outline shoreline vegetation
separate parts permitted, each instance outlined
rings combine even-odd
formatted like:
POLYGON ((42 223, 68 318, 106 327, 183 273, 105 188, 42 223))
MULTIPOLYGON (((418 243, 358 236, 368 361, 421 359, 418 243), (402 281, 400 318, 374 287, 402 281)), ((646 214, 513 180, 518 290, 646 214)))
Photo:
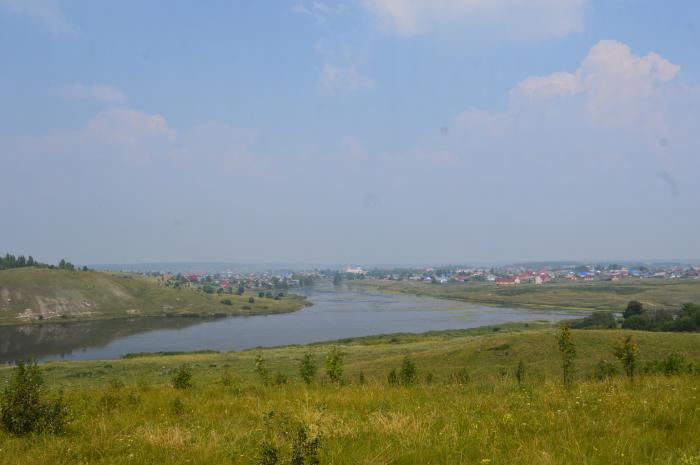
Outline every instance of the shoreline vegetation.
POLYGON ((700 303, 700 280, 694 279, 658 280, 632 278, 623 282, 614 283, 604 282, 575 282, 538 284, 521 284, 514 286, 502 286, 492 283, 455 283, 435 284, 403 280, 367 279, 347 280, 342 282, 349 286, 372 289, 383 292, 416 295, 498 307, 516 307, 545 310, 570 310, 622 312, 630 300, 641 301, 648 310, 671 310, 676 309, 687 303, 700 303))
MULTIPOLYGON (((573 330, 567 333, 567 374, 562 381, 561 331, 543 322, 435 332, 428 334, 393 334, 306 345, 218 353, 144 354, 113 361, 54 361, 39 365, 42 376, 41 405, 59 406, 47 412, 60 420, 50 432, 38 422, 35 432, 19 435, 0 430, 0 447, 7 465, 88 463, 97 465, 116 463, 280 464, 431 463, 500 464, 644 464, 696 465, 700 462, 698 381, 700 377, 700 333, 658 333, 622 330, 573 330)), ((0 368, 0 386, 12 386, 18 372, 13 367, 0 368)))
POLYGON ((310 305, 304 297, 290 293, 278 294, 271 298, 252 291, 233 294, 206 293, 195 290, 174 288, 163 285, 158 279, 127 273, 118 273, 83 270, 31 267, 16 268, 0 270, 0 326, 64 323, 115 319, 184 317, 195 318, 213 318, 237 315, 267 314, 293 312, 310 305))

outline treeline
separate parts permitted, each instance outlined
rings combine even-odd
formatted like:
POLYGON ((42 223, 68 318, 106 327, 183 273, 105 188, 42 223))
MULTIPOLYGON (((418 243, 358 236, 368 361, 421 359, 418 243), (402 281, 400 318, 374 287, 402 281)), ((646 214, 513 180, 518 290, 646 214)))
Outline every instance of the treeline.
POLYGON ((689 303, 682 305, 679 309, 671 310, 648 310, 644 308, 643 304, 637 301, 630 301, 623 313, 621 319, 609 312, 596 312, 572 324, 572 328, 583 329, 601 329, 608 328, 612 329, 620 327, 626 329, 650 331, 683 332, 700 332, 700 305, 689 303))
MULTIPOLYGON (((61 259, 58 265, 52 265, 40 262, 34 259, 31 255, 27 256, 22 255, 16 256, 7 252, 4 257, 0 257, 0 270, 29 267, 35 267, 53 269, 75 270, 76 268, 72 263, 65 260, 66 259, 61 259)), ((87 267, 83 267, 83 271, 87 271, 87 267)))

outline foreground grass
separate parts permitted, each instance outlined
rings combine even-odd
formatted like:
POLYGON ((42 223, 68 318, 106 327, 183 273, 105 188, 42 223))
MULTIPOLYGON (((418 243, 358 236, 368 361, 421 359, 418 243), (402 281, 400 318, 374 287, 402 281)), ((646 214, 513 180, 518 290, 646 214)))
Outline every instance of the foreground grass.
MULTIPOLYGON (((50 363, 43 366, 49 384, 63 387, 73 415, 67 435, 39 435, 17 438, 0 433, 0 456, 3 464, 137 464, 163 463, 186 464, 254 464, 263 440, 275 443, 286 457, 295 425, 303 423, 322 438, 321 463, 348 464, 453 464, 700 464, 700 378, 691 375, 675 376, 644 375, 633 385, 619 377, 606 383, 591 380, 593 365, 601 358, 610 358, 611 346, 625 334, 633 334, 640 345, 642 360, 659 360, 672 351, 684 354, 688 359, 700 360, 700 335, 601 331, 573 331, 578 350, 577 383, 569 390, 559 384, 558 359, 552 329, 527 329, 514 332, 486 330, 456 331, 420 336, 384 336, 348 342, 340 346, 346 355, 345 385, 332 385, 319 376, 311 387, 299 382, 296 362, 309 350, 319 363, 332 346, 324 344, 233 353, 143 357, 117 361, 50 363), (388 386, 387 371, 398 366, 406 354, 418 365, 419 381, 411 387, 388 386), (288 384, 265 386, 254 375, 254 360, 261 353, 274 373, 279 371, 289 377, 288 384), (184 391, 171 388, 172 373, 184 362, 193 366, 194 386, 184 391), (526 361, 526 383, 519 387, 512 375, 518 360, 526 361), (468 369, 470 382, 450 381, 452 373, 468 369), (424 381, 429 371, 434 377, 431 385, 424 381), (359 384, 360 372, 367 383, 359 384)), ((0 370, 0 378, 9 375, 8 368, 0 370)))
POLYGON ((388 292, 405 293, 502 306, 514 306, 536 308, 555 308, 622 311, 630 300, 639 300, 648 310, 663 309, 676 309, 685 303, 700 302, 700 280, 672 280, 631 278, 615 283, 602 281, 549 283, 543 285, 523 284, 512 286, 499 286, 493 283, 448 283, 439 285, 412 281, 397 281, 373 279, 350 281, 348 285, 373 288, 388 292))
POLYGON ((257 293, 245 293, 241 296, 208 294, 189 290, 179 290, 164 286, 155 279, 124 273, 90 272, 46 269, 28 267, 0 271, 0 325, 55 322, 61 322, 146 316, 174 316, 179 315, 208 317, 220 315, 288 312, 303 308, 306 299, 290 294, 279 300, 258 297, 257 293), (222 299, 230 299, 231 305, 222 304, 222 299), (250 297, 254 297, 255 303, 248 302, 250 297))

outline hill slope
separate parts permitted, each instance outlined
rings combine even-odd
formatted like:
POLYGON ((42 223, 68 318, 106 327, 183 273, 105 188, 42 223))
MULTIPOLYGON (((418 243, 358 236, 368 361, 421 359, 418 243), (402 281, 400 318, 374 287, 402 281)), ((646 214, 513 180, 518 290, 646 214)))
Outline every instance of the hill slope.
POLYGON ((36 268, 19 268, 0 271, 0 324, 17 324, 21 323, 145 316, 168 316, 172 315, 211 316, 218 314, 267 313, 294 311, 304 306, 304 298, 288 295, 280 300, 255 298, 255 304, 247 301, 253 294, 216 296, 188 290, 179 290, 161 285, 157 280, 128 274, 106 272, 55 270, 36 268), (221 303, 222 298, 231 299, 231 306, 221 303))

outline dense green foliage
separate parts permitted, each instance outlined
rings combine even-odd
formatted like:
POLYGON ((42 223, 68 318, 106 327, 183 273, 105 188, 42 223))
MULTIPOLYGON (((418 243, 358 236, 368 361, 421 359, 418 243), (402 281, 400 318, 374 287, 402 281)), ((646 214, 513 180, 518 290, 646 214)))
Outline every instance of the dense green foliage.
POLYGON ((6 432, 16 435, 24 435, 34 431, 54 433, 60 433, 65 429, 68 415, 62 396, 51 400, 45 399, 45 387, 43 377, 37 365, 33 362, 26 364, 21 362, 13 370, 12 375, 3 389, 0 399, 0 425, 6 432))
POLYGON ((575 329, 612 329, 617 328, 618 324, 617 320, 611 312, 603 311, 597 311, 585 317, 571 322, 571 327, 575 329))
POLYGON ((646 310, 640 304, 638 310, 634 312, 625 311, 625 317, 622 324, 622 328, 650 331, 696 332, 700 330, 700 305, 687 303, 683 305, 677 310, 646 310))

